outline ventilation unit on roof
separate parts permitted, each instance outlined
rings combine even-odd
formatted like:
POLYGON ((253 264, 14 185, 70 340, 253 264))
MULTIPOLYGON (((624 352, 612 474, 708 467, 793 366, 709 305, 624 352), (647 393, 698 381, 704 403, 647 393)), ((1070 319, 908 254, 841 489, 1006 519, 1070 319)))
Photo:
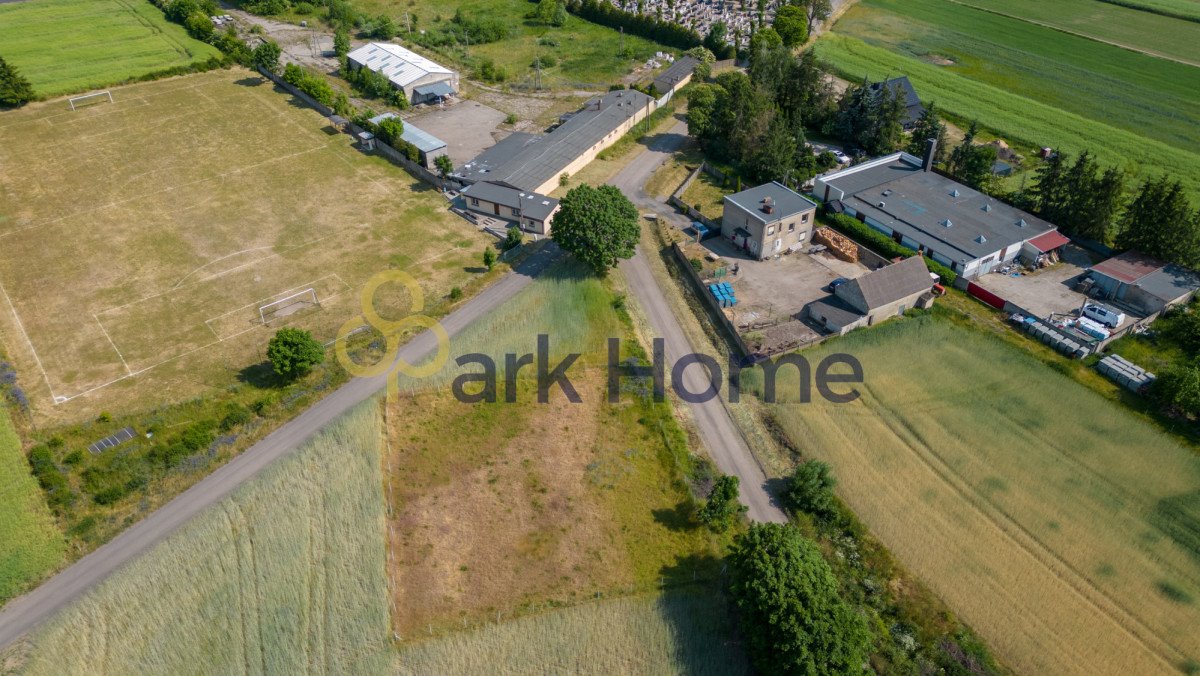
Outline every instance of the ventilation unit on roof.
POLYGON ((974 240, 978 243, 983 244, 987 242, 986 238, 982 235, 980 235, 974 240))
POLYGON ((882 190, 882 195, 885 197, 890 196, 891 193, 892 195, 892 191, 890 188, 883 191, 882 190))
POLYGON ((881 201, 877 203, 877 207, 881 209, 885 207, 886 205, 887 204, 883 201, 881 201))
POLYGON ((951 196, 956 198, 960 196, 960 192, 956 189, 953 189, 950 194, 951 196))
POLYGON ((1017 227, 1026 227, 1027 225, 1026 221, 1022 218, 1023 219, 1020 219, 1015 223, 1017 227))
POLYGON ((984 204, 982 208, 983 212, 989 212, 992 210, 992 206, 989 204, 984 204))
POLYGON ((947 228, 953 226, 952 222, 948 219, 944 219, 939 223, 943 226, 947 228))

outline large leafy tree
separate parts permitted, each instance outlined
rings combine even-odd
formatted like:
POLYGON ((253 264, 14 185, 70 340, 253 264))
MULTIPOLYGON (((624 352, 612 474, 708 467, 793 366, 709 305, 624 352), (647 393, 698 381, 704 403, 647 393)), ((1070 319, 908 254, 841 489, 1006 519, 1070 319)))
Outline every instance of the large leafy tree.
POLYGON ((780 37, 784 46, 791 47, 803 44, 807 40, 809 32, 808 17, 805 8, 795 5, 784 5, 777 10, 773 26, 780 37))
POLYGON ((323 345, 312 337, 308 331, 288 326, 279 330, 269 342, 267 350, 267 355, 275 373, 284 378, 293 378, 303 375, 324 361, 325 353, 323 345))
POLYGON ((738 607, 751 658, 759 672, 773 674, 806 674, 857 673, 863 670, 871 638, 865 621, 841 596, 836 578, 815 544, 790 525, 767 523, 754 525, 736 539, 728 559, 731 593, 738 607))
POLYGON ((992 182, 993 177, 992 168, 997 158, 997 151, 995 147, 988 145, 979 145, 975 143, 975 138, 978 132, 978 123, 973 120, 962 142, 954 150, 951 154, 949 162, 949 170, 957 179, 970 186, 986 192, 992 182))
POLYGON ((19 73, 15 67, 0 58, 0 106, 11 107, 20 106, 34 98, 35 94, 30 82, 19 73))
POLYGON ((269 72, 278 74, 280 67, 280 59, 282 52, 280 47, 274 40, 268 40, 258 45, 252 52, 252 58, 254 65, 260 67, 269 72))
POLYGON ((824 21, 830 17, 832 12, 831 0, 800 0, 800 5, 804 7, 808 18, 808 28, 810 33, 817 23, 824 21))
POLYGON ((584 184, 571 189, 562 199, 560 209, 553 218, 552 239, 599 275, 604 275, 621 260, 632 257, 640 235, 639 214, 634 205, 616 187, 609 185, 594 187, 584 184))
POLYGON ((1193 214, 1181 182, 1162 176, 1145 182, 1126 210, 1121 220, 1121 231, 1117 239, 1118 247, 1135 249, 1152 256, 1189 267, 1200 267, 1200 216, 1193 214))

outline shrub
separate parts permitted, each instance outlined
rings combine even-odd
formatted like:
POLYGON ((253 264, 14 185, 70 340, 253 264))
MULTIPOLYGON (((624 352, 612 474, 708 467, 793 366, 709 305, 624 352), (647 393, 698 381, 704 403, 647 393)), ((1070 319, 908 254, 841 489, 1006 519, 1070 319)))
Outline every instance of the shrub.
POLYGON ((492 270, 496 260, 496 254, 491 246, 486 246, 482 255, 482 260, 483 264, 488 271, 492 270))
POLYGON ((230 402, 226 407, 226 412, 220 423, 220 430, 227 431, 244 424, 250 421, 254 414, 248 407, 237 402, 230 402))
POLYGON ((39 445, 31 449, 28 456, 28 460, 33 474, 46 494, 48 505, 58 511, 70 505, 75 501, 76 495, 71 489, 66 477, 53 461, 50 448, 44 445, 39 445))
POLYGON ((284 80, 323 105, 330 106, 334 103, 334 92, 331 86, 322 78, 297 65, 289 63, 285 68, 283 78, 284 80))
POLYGON ((784 497, 787 504, 793 509, 820 516, 828 516, 834 512, 834 500, 833 491, 836 481, 830 474, 830 467, 825 463, 818 461, 808 461, 798 466, 790 479, 784 497))
MULTIPOLYGON (((898 257, 906 258, 916 255, 915 251, 896 242, 889 237, 854 218, 841 214, 829 214, 827 218, 832 228, 842 233, 871 250, 889 259, 898 257)), ((926 256, 925 261, 931 272, 938 274, 944 284, 953 284, 957 277, 955 272, 926 256)))
POLYGON ((535 69, 539 67, 544 68, 550 68, 556 66, 558 62, 556 58, 553 54, 547 53, 539 55, 531 62, 530 67, 535 69))
POLYGON ((512 226, 507 229, 505 239, 501 247, 506 251, 520 246, 523 242, 523 233, 517 226, 512 226))
POLYGON ((463 292, 461 288, 455 285, 450 291, 449 296, 450 300, 454 300, 455 301, 461 299, 463 295, 463 292))
POLYGON ((512 125, 516 124, 519 118, 515 113, 509 113, 506 117, 504 121, 507 124, 512 125))
POLYGON ((706 502, 697 512, 697 518, 701 523, 718 532, 724 532, 731 526, 736 515, 744 512, 746 508, 738 502, 739 486, 739 481, 736 476, 726 475, 718 478, 706 502))
POLYGON ((124 486, 111 486, 101 490, 93 495, 93 501, 98 504, 103 505, 110 505, 116 503, 126 496, 128 492, 124 486))
POLYGON ((73 466, 82 463, 84 459, 84 455, 83 451, 77 449, 69 453, 64 457, 63 462, 64 464, 73 466))
POLYGON ((495 83, 504 82, 507 78, 507 72, 502 66, 498 66, 491 58, 486 58, 481 61, 477 70, 477 77, 487 82, 491 82, 495 83))
POLYGON ((186 18, 183 25, 191 36, 200 40, 206 41, 212 36, 215 31, 214 26, 208 16, 201 12, 195 12, 186 18))
POLYGON ((703 265, 702 261, 698 258, 690 258, 689 262, 693 270, 698 273, 701 273, 703 269, 703 265))
MULTIPOLYGON (((275 73, 279 73, 279 61, 281 53, 281 49, 277 43, 269 40, 255 47, 252 53, 252 61, 254 65, 260 67, 268 72, 275 73)), ((292 77, 299 77, 295 73, 292 77)))
POLYGON ((294 8, 295 13, 302 15, 307 15, 311 14, 314 10, 314 6, 307 2, 300 2, 295 5, 294 8))

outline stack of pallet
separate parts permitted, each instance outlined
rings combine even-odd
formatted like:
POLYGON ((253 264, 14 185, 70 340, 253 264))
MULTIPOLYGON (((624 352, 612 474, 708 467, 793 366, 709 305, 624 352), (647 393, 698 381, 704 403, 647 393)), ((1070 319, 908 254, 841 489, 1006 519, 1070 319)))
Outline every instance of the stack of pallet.
POLYGON ((1135 392, 1143 392, 1156 379, 1155 375, 1146 371, 1118 355, 1112 354, 1101 360, 1097 365, 1098 371, 1121 385, 1135 392))
POLYGON ((839 259, 850 262, 858 262, 858 247, 853 241, 841 234, 827 227, 823 227, 816 230, 813 236, 813 241, 824 245, 839 259))

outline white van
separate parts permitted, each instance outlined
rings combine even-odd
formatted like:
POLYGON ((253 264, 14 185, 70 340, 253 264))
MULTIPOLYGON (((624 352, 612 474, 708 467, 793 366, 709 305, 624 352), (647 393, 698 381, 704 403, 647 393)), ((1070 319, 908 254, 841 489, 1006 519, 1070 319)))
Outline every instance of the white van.
POLYGON ((1083 316, 1093 320, 1111 328, 1115 328, 1124 322, 1126 318, 1124 314, 1115 310, 1100 305, 1092 304, 1086 304, 1083 309, 1083 316))

